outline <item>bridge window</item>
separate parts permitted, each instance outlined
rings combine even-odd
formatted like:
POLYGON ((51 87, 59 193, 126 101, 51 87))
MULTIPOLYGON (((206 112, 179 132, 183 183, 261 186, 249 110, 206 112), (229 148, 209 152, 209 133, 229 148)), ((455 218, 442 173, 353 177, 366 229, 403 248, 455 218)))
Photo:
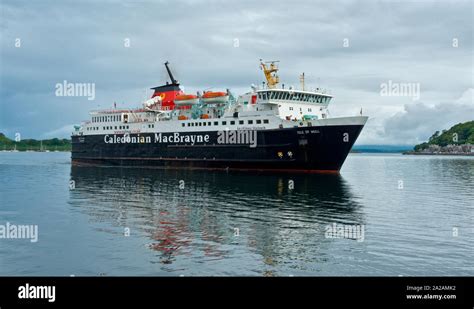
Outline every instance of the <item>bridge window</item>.
POLYGON ((230 121, 230 125, 235 125, 235 121, 230 121))
POLYGON ((217 127, 218 123, 217 120, 216 122, 215 120, 214 125, 216 125, 217 127))
POLYGON ((226 121, 222 121, 222 125, 226 125, 228 123, 226 121))
POLYGON ((253 120, 248 120, 248 124, 253 124, 253 120))
POLYGON ((263 120, 264 124, 268 124, 269 122, 269 120, 267 119, 265 119, 263 120))
POLYGON ((239 124, 241 125, 245 123, 244 122, 243 120, 239 120, 239 124))
POLYGON ((261 120, 259 119, 257 119, 256 122, 257 124, 261 124, 261 120))

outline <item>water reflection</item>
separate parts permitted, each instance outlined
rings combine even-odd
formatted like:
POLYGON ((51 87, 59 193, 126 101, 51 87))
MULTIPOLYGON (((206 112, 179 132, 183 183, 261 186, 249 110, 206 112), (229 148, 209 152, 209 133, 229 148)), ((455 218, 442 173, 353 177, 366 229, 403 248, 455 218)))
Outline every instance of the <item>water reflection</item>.
MULTIPOLYGON (((101 225, 105 224, 116 228, 114 233, 120 233, 120 229, 129 228, 132 234, 137 235, 137 231, 150 240, 148 248, 156 253, 158 257, 153 263, 161 263, 170 267, 179 258, 194 259, 197 263, 218 260, 230 257, 244 260, 257 254, 263 264, 270 267, 283 263, 291 263, 292 259, 306 260, 325 259, 330 241, 324 238, 325 225, 334 223, 351 224, 365 224, 363 209, 350 189, 350 185, 339 175, 284 175, 210 172, 178 170, 153 170, 129 168, 104 168, 71 166, 71 178, 76 184, 70 195, 70 204, 90 216, 93 221, 101 225)), ((275 275, 271 270, 263 270, 264 275, 275 275)))

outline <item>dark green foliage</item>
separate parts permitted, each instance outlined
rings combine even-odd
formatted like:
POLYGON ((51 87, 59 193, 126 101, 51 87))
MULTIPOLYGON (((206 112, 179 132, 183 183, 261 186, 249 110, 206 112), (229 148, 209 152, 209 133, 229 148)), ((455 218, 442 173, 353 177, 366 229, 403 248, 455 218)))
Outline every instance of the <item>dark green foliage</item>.
POLYGON ((59 151, 71 151, 71 141, 68 139, 60 139, 56 138, 44 140, 40 141, 41 140, 29 139, 24 139, 18 142, 5 136, 3 133, 0 133, 0 150, 11 150, 15 149, 15 145, 17 150, 22 151, 32 150, 33 151, 47 150, 52 151, 58 150, 59 151), (40 147, 42 143, 42 148, 40 147))
POLYGON ((441 134, 437 130, 429 139, 429 141, 415 146, 413 150, 418 151, 428 148, 430 144, 431 145, 437 145, 443 147, 449 145, 453 145, 474 144, 474 121, 468 121, 470 122, 460 123, 455 125, 448 130, 443 130, 441 134))

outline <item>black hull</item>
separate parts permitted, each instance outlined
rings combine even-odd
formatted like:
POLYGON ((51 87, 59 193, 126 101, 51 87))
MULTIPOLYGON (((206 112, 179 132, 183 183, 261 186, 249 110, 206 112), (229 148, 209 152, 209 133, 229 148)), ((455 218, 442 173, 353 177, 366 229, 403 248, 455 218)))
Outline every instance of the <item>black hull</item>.
MULTIPOLYGON (((364 125, 344 125, 339 126, 304 127, 287 129, 265 130, 257 131, 257 142, 256 147, 251 147, 247 144, 218 144, 217 131, 197 132, 179 132, 181 136, 197 134, 202 135, 209 135, 207 142, 191 144, 181 143, 170 143, 156 142, 156 133, 141 133, 139 137, 149 142, 125 143, 106 143, 105 139, 113 138, 114 133, 107 136, 100 135, 72 136, 72 164, 77 165, 131 166, 166 168, 212 169, 221 170, 248 170, 309 173, 318 172, 338 172, 342 166, 364 125)), ((124 134, 114 134, 118 139, 124 134)), ((167 136, 175 133, 162 133, 167 136)), ((138 137, 135 133, 129 137, 138 137)))

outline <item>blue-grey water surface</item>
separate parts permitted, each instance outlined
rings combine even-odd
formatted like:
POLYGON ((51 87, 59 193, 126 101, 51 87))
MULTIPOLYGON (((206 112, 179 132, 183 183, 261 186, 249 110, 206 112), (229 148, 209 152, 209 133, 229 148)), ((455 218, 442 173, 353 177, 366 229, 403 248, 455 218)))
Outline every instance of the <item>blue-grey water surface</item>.
POLYGON ((294 175, 127 168, 71 167, 69 153, 1 152, 0 157, 0 224, 38 224, 39 238, 35 244, 26 239, 0 239, 0 275, 71 275, 222 276, 325 276, 380 275, 384 276, 437 275, 474 275, 474 157, 454 157, 352 154, 347 159, 340 175, 294 175), (326 227, 334 224, 364 227, 364 239, 326 238, 326 227))

